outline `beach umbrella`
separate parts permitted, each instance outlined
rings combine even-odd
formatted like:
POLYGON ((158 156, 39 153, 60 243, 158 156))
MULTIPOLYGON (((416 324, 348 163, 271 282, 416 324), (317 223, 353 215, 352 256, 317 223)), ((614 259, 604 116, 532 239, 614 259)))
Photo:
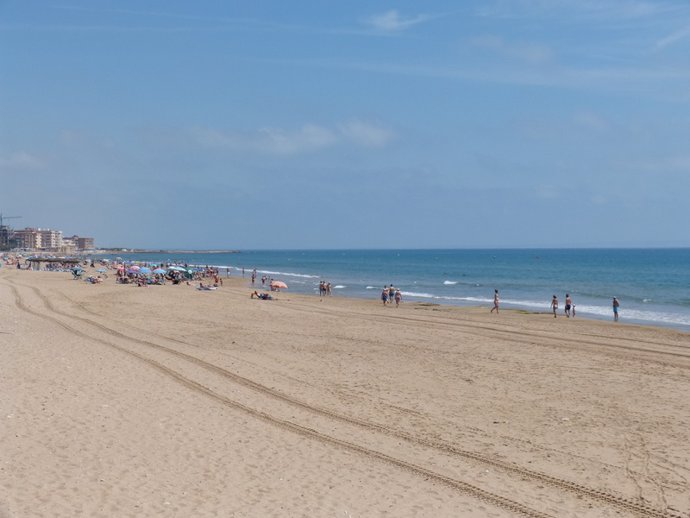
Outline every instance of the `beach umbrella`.
POLYGON ((288 288, 287 284, 282 281, 279 281, 275 280, 270 283, 271 288, 276 289, 288 289, 288 288))
POLYGON ((174 271, 187 272, 187 271, 185 268, 177 266, 170 266, 172 267, 168 267, 168 270, 174 271))
POLYGON ((151 273, 151 269, 147 267, 142 267, 140 268, 139 269, 139 273, 147 275, 151 273))
POLYGON ((157 274, 163 274, 167 273, 166 269, 158 268, 152 271, 154 272, 152 273, 157 274))
POLYGON ((128 268, 132 271, 136 272, 140 270, 141 268, 141 267, 137 265, 133 265, 128 268))

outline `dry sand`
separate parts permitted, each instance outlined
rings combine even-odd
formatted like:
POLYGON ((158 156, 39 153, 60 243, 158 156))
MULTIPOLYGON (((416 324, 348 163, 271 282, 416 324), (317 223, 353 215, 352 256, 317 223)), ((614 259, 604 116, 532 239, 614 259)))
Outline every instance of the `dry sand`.
POLYGON ((117 517, 140 516, 201 517, 375 517, 542 516, 563 517, 690 516, 690 335, 669 330, 507 311, 491 315, 487 308, 467 309, 405 303, 398 309, 370 301, 279 294, 274 301, 251 300, 246 280, 236 279, 215 292, 201 292, 189 286, 138 287, 115 284, 112 278, 100 286, 72 280, 69 273, 32 272, 1 268, 0 283, 0 517, 117 517))

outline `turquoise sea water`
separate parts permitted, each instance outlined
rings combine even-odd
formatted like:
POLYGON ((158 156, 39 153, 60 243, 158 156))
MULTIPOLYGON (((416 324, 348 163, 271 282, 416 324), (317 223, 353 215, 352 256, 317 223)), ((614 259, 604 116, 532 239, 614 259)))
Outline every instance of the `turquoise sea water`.
POLYGON ((494 288, 499 289, 502 307, 535 311, 548 311, 552 295, 557 294, 562 309, 566 293, 571 293, 579 317, 611 319, 611 301, 614 296, 621 300, 621 321, 670 326, 690 331, 690 249, 523 249, 517 250, 335 250, 245 251, 229 254, 120 254, 126 260, 210 265, 228 268, 232 276, 241 276, 244 267, 248 281, 252 269, 257 268, 259 279, 263 274, 287 282, 291 292, 318 294, 318 283, 322 279, 332 283, 335 295, 377 299, 383 286, 392 283, 403 291, 404 301, 421 301, 455 305, 491 306, 494 288))

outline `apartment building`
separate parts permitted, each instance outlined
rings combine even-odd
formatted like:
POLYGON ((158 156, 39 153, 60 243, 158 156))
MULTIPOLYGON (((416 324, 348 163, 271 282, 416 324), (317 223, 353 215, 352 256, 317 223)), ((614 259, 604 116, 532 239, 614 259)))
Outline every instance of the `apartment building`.
POLYGON ((76 235, 71 236, 63 238, 63 245, 68 246, 72 246, 76 250, 80 251, 91 250, 95 249, 95 241, 93 237, 84 237, 76 235))
POLYGON ((39 229, 33 228, 27 228, 14 231, 14 237, 17 248, 30 249, 41 249, 42 242, 41 239, 41 234, 39 233, 39 229))
POLYGON ((17 247, 27 249, 50 251, 60 251, 63 245, 62 231, 49 229, 33 228, 27 228, 14 231, 14 237, 17 247))

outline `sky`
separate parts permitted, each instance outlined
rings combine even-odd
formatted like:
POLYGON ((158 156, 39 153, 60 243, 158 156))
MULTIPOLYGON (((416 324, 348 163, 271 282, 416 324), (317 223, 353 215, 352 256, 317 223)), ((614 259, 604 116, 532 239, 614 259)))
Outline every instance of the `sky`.
POLYGON ((95 238, 97 246, 202 249, 628 247, 690 246, 690 3, 685 0, 569 0, 395 1, 189 1, 0 0, 0 210, 14 228, 41 227, 95 238))

